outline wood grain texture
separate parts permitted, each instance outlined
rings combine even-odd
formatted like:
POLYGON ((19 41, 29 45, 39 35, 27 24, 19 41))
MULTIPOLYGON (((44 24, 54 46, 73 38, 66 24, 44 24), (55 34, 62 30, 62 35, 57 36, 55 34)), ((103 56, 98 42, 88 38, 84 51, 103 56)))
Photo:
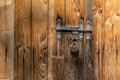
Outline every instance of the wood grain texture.
POLYGON ((15 7, 15 61, 14 59, 15 63, 15 74, 14 76, 15 80, 30 80, 30 69, 31 71, 30 66, 30 50, 27 48, 31 48, 31 37, 32 39, 31 34, 31 1, 29 0, 16 0, 15 3, 16 4, 15 7))
MULTIPOLYGON (((84 59, 80 57, 82 56, 80 55, 77 57, 75 57, 71 56, 70 48, 72 41, 71 43, 70 36, 74 37, 74 35, 77 39, 78 36, 76 35, 66 34, 65 37, 65 80, 82 80, 84 79, 83 75, 84 77, 84 59)), ((82 3, 80 0, 70 0, 68 1, 66 0, 66 25, 73 26, 78 26, 78 22, 80 18, 81 17, 85 16, 83 15, 84 11, 85 7, 84 9, 85 6, 80 7, 81 5, 85 5, 83 4, 79 4, 82 3)), ((78 44, 81 45, 83 44, 78 44)))
POLYGON ((85 18, 85 0, 80 0, 80 16, 83 18, 85 18))
POLYGON ((93 8, 92 6, 93 10, 92 17, 93 17, 93 21, 92 25, 93 23, 94 35, 93 33, 94 46, 93 51, 94 49, 94 54, 95 58, 94 63, 95 67, 94 70, 95 74, 94 79, 97 80, 102 80, 100 79, 101 77, 101 54, 102 54, 101 50, 102 52, 101 48, 102 50, 101 45, 101 39, 105 39, 101 37, 102 28, 103 24, 103 12, 102 14, 104 2, 101 0, 93 0, 93 6, 92 4, 93 8))
POLYGON ((34 80, 47 80, 47 62, 48 64, 47 59, 48 56, 47 51, 47 34, 48 18, 48 0, 32 0, 32 46, 34 49, 34 80))
POLYGON ((14 53, 13 55, 14 51, 14 44, 13 46, 14 42, 14 1, 12 0, 1 0, 0 3, 0 18, 1 16, 0 23, 0 64, 1 62, 0 69, 0 79, 6 79, 13 80, 14 78, 13 79, 14 69, 13 71, 14 65, 14 61, 13 63, 14 57, 14 53))
MULTIPOLYGON (((95 61, 91 58, 94 58, 91 56, 95 55, 92 53, 93 44, 92 41, 93 43, 92 38, 92 37, 91 35, 91 40, 88 41, 86 38, 86 36, 90 33, 86 33, 84 36, 84 80, 93 80, 93 65, 95 64, 92 64, 92 61, 95 61)), ((92 21, 92 1, 90 0, 85 0, 85 22, 84 20, 85 24, 83 25, 85 25, 85 29, 88 29, 86 27, 89 26, 93 26, 91 25, 92 21), (87 23, 90 22, 90 24, 87 23)), ((93 34, 94 33, 90 34, 93 35, 93 34)))
POLYGON ((53 56, 51 55, 56 55, 56 42, 55 44, 56 40, 56 16, 55 18, 56 14, 55 3, 56 0, 49 0, 49 4, 48 8, 49 6, 48 18, 49 16, 48 20, 49 18, 48 22, 49 20, 48 25, 49 25, 48 30, 48 46, 49 44, 48 49, 48 53, 49 51, 48 57, 53 56))
POLYGON ((118 60, 119 58, 119 54, 118 56, 119 51, 119 47, 116 46, 119 46, 118 39, 120 38, 118 37, 120 34, 118 33, 117 33, 119 29, 118 27, 119 23, 120 22, 118 22, 120 18, 117 14, 119 13, 118 10, 119 12, 119 7, 116 5, 119 4, 119 0, 111 1, 113 0, 104 0, 104 6, 105 4, 104 8, 104 12, 105 16, 104 14, 105 20, 104 25, 105 29, 104 27, 105 31, 105 50, 104 54, 105 58, 105 75, 104 79, 106 80, 110 79, 111 80, 113 79, 118 80, 119 78, 120 72, 118 71, 119 69, 117 66, 119 62, 118 60), (108 12, 109 10, 109 14, 108 12))
MULTIPOLYGON (((64 51, 65 47, 64 44, 65 46, 64 42, 64 38, 61 39, 59 43, 60 50, 59 51, 59 55, 58 55, 57 51, 57 47, 56 43, 57 43, 56 39, 57 41, 56 36, 56 20, 59 18, 63 19, 62 20, 62 25, 65 25, 65 0, 49 0, 49 10, 48 14, 49 13, 48 15, 49 19, 48 34, 48 67, 49 65, 48 70, 48 79, 51 80, 64 80, 64 51)), ((64 36, 62 33, 62 37, 64 36)))
MULTIPOLYGON (((70 0, 68 1, 66 0, 66 25, 75 26, 79 25, 78 24, 78 20, 79 20, 81 16, 80 15, 80 0, 70 0)), ((82 10, 81 9, 81 11, 82 11, 82 10)))
POLYGON ((95 33, 94 35, 95 43, 95 47, 96 45, 94 52, 95 50, 96 59, 95 57, 96 64, 95 62, 96 70, 97 73, 94 73, 97 75, 95 75, 97 80, 119 80, 119 76, 120 74, 118 70, 119 70, 119 66, 118 68, 119 63, 118 58, 119 60, 119 46, 118 48, 119 44, 118 42, 119 38, 119 33, 117 33, 119 30, 118 26, 119 24, 119 6, 116 4, 119 4, 119 1, 117 0, 114 1, 110 0, 94 0, 94 4, 95 2, 93 9, 93 25, 95 33))
POLYGON ((48 71, 50 69, 51 72, 48 73, 48 77, 49 77, 48 80, 64 80, 64 75, 65 77, 64 72, 64 58, 60 58, 56 57, 54 58, 48 58, 48 64, 49 62, 48 67, 49 65, 48 71), (50 74, 52 76, 49 76, 50 74), (51 67, 53 68, 50 68, 51 67))
POLYGON ((1 67, 0 74, 0 78, 8 78, 8 75, 7 70, 8 72, 7 65, 7 55, 6 54, 8 53, 5 52, 6 46, 6 41, 4 41, 5 39, 6 34, 5 31, 6 27, 5 29, 6 23, 5 25, 6 19, 5 15, 6 17, 6 10, 5 6, 6 6, 5 0, 1 0, 0 9, 0 18, 1 16, 0 28, 2 32, 0 34, 1 35, 0 38, 0 54, 1 52, 0 57, 0 64, 1 62, 0 69, 1 67))

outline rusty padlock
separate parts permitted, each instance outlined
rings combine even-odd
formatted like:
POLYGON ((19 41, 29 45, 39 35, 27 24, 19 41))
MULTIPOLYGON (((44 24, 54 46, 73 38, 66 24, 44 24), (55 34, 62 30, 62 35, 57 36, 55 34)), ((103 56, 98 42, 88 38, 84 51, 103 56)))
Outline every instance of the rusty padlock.
POLYGON ((78 40, 77 39, 73 39, 70 47, 70 52, 73 58, 74 57, 78 57, 79 55, 79 49, 78 40))

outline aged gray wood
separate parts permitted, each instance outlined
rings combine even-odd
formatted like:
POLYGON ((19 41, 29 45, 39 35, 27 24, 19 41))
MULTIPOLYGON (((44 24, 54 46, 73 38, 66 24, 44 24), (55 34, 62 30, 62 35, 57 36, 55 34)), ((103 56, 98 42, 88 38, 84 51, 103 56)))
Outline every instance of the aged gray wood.
POLYGON ((0 64, 1 62, 0 69, 0 79, 6 79, 13 80, 14 78, 14 6, 15 8, 14 4, 14 0, 1 0, 0 3, 0 18, 1 16, 0 25, 0 64))

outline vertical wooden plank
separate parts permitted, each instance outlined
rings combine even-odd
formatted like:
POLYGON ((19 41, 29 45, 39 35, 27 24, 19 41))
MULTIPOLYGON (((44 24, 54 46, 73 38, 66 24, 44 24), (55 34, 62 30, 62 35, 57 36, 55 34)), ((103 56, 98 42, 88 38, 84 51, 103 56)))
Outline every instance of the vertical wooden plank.
POLYGON ((15 5, 16 3, 15 8, 15 74, 14 76, 15 80, 30 80, 30 69, 31 71, 30 66, 30 49, 27 49, 31 47, 30 43, 31 45, 31 1, 29 0, 15 0, 15 5))
POLYGON ((92 22, 94 31, 93 37, 94 49, 93 47, 94 51, 94 57, 95 55, 94 66, 95 64, 94 70, 95 74, 94 79, 97 80, 95 79, 100 80, 101 80, 101 60, 102 62, 101 57, 103 53, 102 52, 101 40, 105 41, 104 40, 104 37, 101 37, 101 33, 105 30, 102 30, 103 22, 103 10, 104 12, 103 8, 104 2, 103 0, 93 0, 92 10, 93 12, 92 11, 92 16, 93 24, 92 22))
POLYGON ((118 41, 119 37, 118 38, 119 33, 118 35, 117 33, 119 29, 118 27, 119 23, 118 25, 119 17, 118 15, 119 11, 118 13, 119 9, 117 8, 119 8, 117 4, 118 4, 119 1, 117 0, 114 1, 110 0, 105 0, 105 74, 104 72, 105 76, 105 80, 111 79, 110 80, 114 79, 116 80, 120 79, 118 77, 118 75, 120 75, 119 71, 118 73, 119 68, 117 68, 118 66, 116 65, 119 65, 117 61, 118 59, 118 52, 119 54, 118 45, 119 45, 118 41), (108 12, 109 10, 109 14, 108 12))
POLYGON ((24 68, 23 71, 24 69, 23 78, 25 80, 33 80, 31 79, 30 79, 32 75, 31 74, 31 70, 32 70, 30 65, 32 61, 31 62, 30 56, 31 58, 31 53, 30 55, 31 51, 31 46, 32 48, 31 43, 31 37, 32 39, 31 35, 32 37, 31 32, 31 27, 32 27, 31 23, 32 23, 31 19, 32 15, 31 16, 32 12, 31 10, 33 9, 31 9, 32 7, 31 3, 32 5, 31 0, 24 0, 24 28, 22 29, 26 29, 24 31, 24 42, 25 48, 24 46, 25 50, 23 58, 24 59, 23 68, 24 68))
POLYGON ((65 52, 64 51, 65 47, 64 44, 65 46, 64 41, 64 34, 62 34, 62 37, 60 41, 59 42, 59 52, 57 51, 57 47, 56 43, 57 43, 56 39, 57 41, 56 36, 56 23, 58 18, 62 19, 62 25, 65 25, 65 0, 49 0, 49 13, 48 11, 49 15, 48 13, 49 20, 48 35, 48 79, 51 80, 64 80, 64 56, 65 52))
MULTIPOLYGON (((80 0, 70 0, 68 1, 66 0, 66 25, 74 26, 78 26, 78 21, 80 18, 80 0)), ((82 10, 81 9, 81 11, 82 11, 82 10)))
POLYGON ((48 0, 32 0, 32 47, 34 47, 34 80, 47 80, 47 56, 48 55, 47 52, 47 34, 48 18, 48 0))
POLYGON ((55 4, 55 0, 49 0, 49 9, 48 16, 49 14, 48 18, 49 16, 49 21, 48 34, 49 34, 48 37, 48 43, 49 47, 48 45, 48 50, 49 54, 48 55, 49 57, 56 54, 56 42, 55 44, 56 40, 56 19, 55 15, 56 17, 55 4))
MULTIPOLYGON (((71 54, 70 49, 71 43, 70 39, 70 34, 66 34, 65 37, 65 48, 66 46, 65 51, 65 66, 66 64, 65 69, 65 80, 83 80, 84 69, 83 65, 84 67, 83 62, 84 62, 80 55, 77 57, 73 57, 71 54)), ((83 1, 83 2, 79 0, 66 0, 66 25, 71 26, 78 26, 79 22, 78 22, 80 18, 80 17, 84 18, 84 7, 85 3, 84 5, 84 0, 83 1)), ((79 36, 75 35, 72 35, 71 38, 75 39, 74 38, 75 36, 76 38, 79 36)))
POLYGON ((5 30, 6 28, 5 29, 6 25, 5 23, 6 19, 6 14, 5 16, 6 12, 6 6, 5 8, 6 4, 6 1, 5 0, 1 0, 0 5, 0 15, 1 19, 0 24, 0 32, 1 30, 0 35, 0 64, 1 62, 0 69, 1 67, 0 72, 0 78, 3 79, 1 78, 5 79, 3 78, 8 78, 8 74, 7 71, 8 73, 7 64, 7 56, 6 53, 7 55, 6 50, 7 46, 6 45, 6 41, 3 41, 7 38, 5 38, 6 34, 5 30))
POLYGON ((120 22, 119 24, 120 16, 120 5, 117 5, 118 4, 120 4, 120 1, 118 0, 116 2, 116 7, 117 7, 116 10, 116 14, 115 12, 116 15, 114 15, 116 21, 115 22, 116 26, 115 24, 116 28, 115 30, 116 34, 115 32, 116 36, 117 34, 115 43, 116 45, 116 62, 117 64, 116 69, 116 73, 115 76, 116 74, 116 79, 120 79, 120 53, 119 55, 120 51, 120 41, 119 43, 120 37, 120 26, 119 28, 120 22))
MULTIPOLYGON (((88 35, 93 35, 91 34, 86 33, 85 36, 84 41, 85 39, 84 45, 85 45, 84 49, 85 47, 84 51, 85 49, 84 56, 84 80, 93 80, 93 74, 92 73, 93 69, 92 66, 93 68, 92 60, 93 62, 92 57, 93 53, 92 52, 92 46, 93 48, 92 41, 93 43, 92 39, 93 41, 92 36, 91 36, 91 40, 87 40, 86 36, 88 35)), ((91 26, 92 20, 92 1, 90 0, 85 0, 85 29, 89 29, 89 27, 90 25, 92 29, 92 24, 91 26)))
POLYGON ((80 16, 83 18, 85 18, 85 0, 80 0, 80 16))
POLYGON ((14 0, 7 0, 6 4, 8 5, 8 13, 7 11, 8 15, 8 22, 9 36, 9 40, 10 42, 8 44, 8 58, 9 72, 9 80, 14 80, 14 20, 15 16, 14 18, 15 14, 14 16, 15 10, 15 4, 14 0))
MULTIPOLYGON (((83 41, 81 41, 80 46, 81 46, 81 48, 80 51, 82 51, 81 53, 83 54, 81 56, 82 56, 81 58, 83 58, 81 59, 83 62, 82 62, 83 69, 81 69, 82 70, 80 74, 83 74, 83 75, 81 75, 82 78, 81 78, 82 80, 86 80, 84 78, 85 77, 85 63, 84 62, 86 61, 84 60, 85 58, 84 58, 84 55, 85 55, 85 49, 84 49, 85 44, 84 44, 85 42, 84 42, 85 41, 83 37, 83 41), (82 49, 82 50, 81 49, 82 49)), ((85 16, 85 9, 86 7, 85 7, 85 2, 86 2, 86 0, 80 0, 80 17, 83 18, 84 21, 84 24, 83 25, 85 25, 85 23, 86 21, 85 20, 87 19, 85 18, 86 16, 85 16)), ((83 27, 85 28, 84 26, 83 27)), ((84 37, 84 36, 83 36, 84 37)))
POLYGON ((88 20, 92 19, 92 13, 91 15, 92 11, 91 9, 92 5, 92 1, 90 0, 85 0, 85 16, 86 20, 88 20))
POLYGON ((14 53, 13 55, 14 51, 14 0, 1 0, 0 3, 0 15, 1 19, 0 24, 0 32, 1 30, 0 35, 0 58, 1 56, 0 61, 1 65, 0 66, 1 70, 0 68, 0 79, 3 80, 1 79, 6 79, 13 80, 14 78, 13 79, 14 73, 14 68, 13 70, 14 66, 14 61, 13 63, 14 59, 14 53))
POLYGON ((98 73, 98 79, 101 80, 118 80, 120 74, 118 70, 119 70, 119 60, 118 62, 119 58, 118 59, 119 55, 119 47, 118 49, 119 44, 118 39, 119 41, 119 32, 118 34, 119 29, 118 24, 119 26, 119 6, 117 5, 119 2, 119 0, 111 1, 113 0, 95 0, 96 8, 94 5, 93 9, 94 7, 93 12, 94 10, 93 21, 96 21, 94 22, 96 23, 93 22, 94 28, 96 35, 94 33, 95 41, 97 42, 96 46, 97 52, 100 54, 97 54, 98 58, 96 56, 96 62, 99 62, 96 65, 97 69, 96 73, 98 73), (99 14, 102 13, 102 15, 99 14), (97 7, 98 5, 98 9, 97 7))

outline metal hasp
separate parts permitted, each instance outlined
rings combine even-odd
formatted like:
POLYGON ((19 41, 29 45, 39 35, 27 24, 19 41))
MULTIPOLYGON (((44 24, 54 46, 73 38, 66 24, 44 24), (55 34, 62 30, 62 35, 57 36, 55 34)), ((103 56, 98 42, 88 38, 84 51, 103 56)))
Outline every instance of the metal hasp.
POLYGON ((59 55, 60 50, 59 52, 60 44, 60 40, 62 36, 61 34, 62 32, 67 33, 71 33, 69 34, 76 36, 74 35, 78 35, 77 40, 75 37, 73 40, 71 44, 71 46, 70 50, 71 54, 73 57, 77 57, 79 54, 79 45, 78 47, 79 41, 83 41, 84 40, 84 36, 86 33, 86 38, 85 38, 87 42, 91 40, 92 38, 92 34, 91 36, 92 32, 92 28, 90 24, 90 21, 88 21, 86 22, 86 26, 84 30, 84 20, 82 19, 79 20, 79 22, 78 26, 63 26, 61 25, 62 21, 59 17, 57 20, 56 32, 57 30, 57 53, 58 57, 59 55))
POLYGON ((84 20, 82 19, 79 20, 79 25, 77 26, 61 26, 62 21, 59 17, 57 20, 57 25, 56 29, 57 33, 57 40, 60 40, 61 38, 61 32, 68 32, 66 33, 71 32, 78 32, 79 34, 79 40, 83 40, 84 36, 85 33, 86 35, 86 39, 87 41, 92 38, 88 35, 92 34, 92 28, 90 24, 90 21, 87 21, 86 28, 85 30, 84 27, 84 20))

